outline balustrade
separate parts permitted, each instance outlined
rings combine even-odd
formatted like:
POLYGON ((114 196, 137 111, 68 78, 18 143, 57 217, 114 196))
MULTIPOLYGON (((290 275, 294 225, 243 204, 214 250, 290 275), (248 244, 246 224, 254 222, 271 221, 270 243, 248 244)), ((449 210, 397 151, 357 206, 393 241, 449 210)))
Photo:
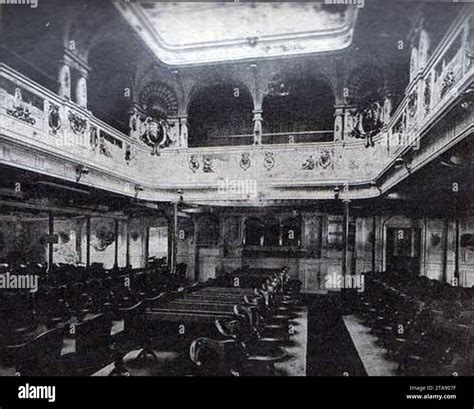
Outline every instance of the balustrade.
POLYGON ((2 122, 4 127, 15 134, 33 138, 32 142, 48 145, 66 153, 77 155, 81 158, 94 161, 105 166, 109 164, 121 165, 125 163, 132 164, 138 149, 148 149, 135 140, 130 138, 93 116, 91 112, 65 98, 62 98, 13 70, 7 66, 2 64, 0 68, 0 112, 3 118, 2 122))
POLYGON ((405 148, 412 146, 419 146, 419 139, 422 129, 431 123, 441 113, 452 98, 458 96, 461 88, 465 85, 469 87, 474 75, 474 67, 472 55, 469 55, 469 50, 473 47, 472 40, 469 35, 474 29, 474 12, 464 13, 453 25, 450 30, 434 51, 426 66, 407 88, 407 92, 387 126, 389 151, 394 155, 405 148))

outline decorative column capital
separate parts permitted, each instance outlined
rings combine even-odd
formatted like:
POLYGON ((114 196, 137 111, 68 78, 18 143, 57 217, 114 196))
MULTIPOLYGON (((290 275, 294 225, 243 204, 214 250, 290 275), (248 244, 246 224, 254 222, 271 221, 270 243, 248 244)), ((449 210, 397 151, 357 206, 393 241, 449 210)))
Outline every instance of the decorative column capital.
POLYGON ((262 119, 262 115, 263 111, 261 110, 254 110, 252 111, 253 115, 253 121, 261 121, 262 119))
POLYGON ((61 60, 62 63, 74 69, 79 72, 81 76, 87 78, 91 68, 83 58, 66 48, 64 52, 63 58, 61 60))
POLYGON ((338 105, 334 106, 334 116, 339 116, 344 114, 346 107, 346 106, 341 105, 338 105))

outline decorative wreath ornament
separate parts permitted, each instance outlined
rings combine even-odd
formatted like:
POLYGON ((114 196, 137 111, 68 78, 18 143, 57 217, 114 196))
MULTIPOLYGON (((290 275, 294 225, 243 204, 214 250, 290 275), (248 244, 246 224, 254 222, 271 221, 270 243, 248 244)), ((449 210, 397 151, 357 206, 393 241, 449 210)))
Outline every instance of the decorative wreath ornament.
POLYGON ((314 155, 310 155, 302 165, 302 169, 305 170, 312 170, 315 168, 316 164, 316 162, 314 158, 314 155))
POLYGON ((203 172, 206 173, 212 173, 214 172, 213 167, 213 163, 212 158, 208 157, 204 157, 203 160, 203 172))
POLYGON ((54 135, 58 132, 61 127, 61 121, 59 111, 59 107, 54 105, 50 105, 49 108, 48 120, 48 124, 51 130, 51 133, 54 135))
POLYGON ((320 155, 318 163, 321 168, 325 169, 329 166, 331 165, 331 156, 329 151, 327 150, 323 150, 320 155))
POLYGON ((200 165, 196 157, 196 155, 191 155, 188 166, 189 166, 190 170, 194 173, 199 169, 200 165))
POLYGON ((93 151, 95 151, 98 146, 99 146, 99 142, 98 131, 97 127, 93 126, 90 127, 89 136, 90 144, 93 151))
POLYGON ((379 133, 383 126, 382 117, 382 112, 383 110, 379 102, 373 102, 356 113, 356 121, 350 135, 355 138, 360 139, 366 139, 366 147, 374 145, 372 138, 379 133))
POLYGON ((160 156, 158 149, 166 147, 170 145, 171 141, 169 138, 169 126, 167 121, 163 119, 155 119, 151 117, 147 117, 142 123, 141 132, 141 138, 144 143, 153 148, 151 155, 160 156))
POLYGON ((272 169, 273 168, 275 164, 275 160, 274 155, 272 152, 265 152, 264 165, 264 167, 268 170, 272 169))
POLYGON ((86 119, 82 118, 78 115, 70 111, 68 116, 70 123, 71 129, 72 129, 74 133, 81 135, 85 132, 87 126, 87 122, 86 119))
POLYGON ((239 165, 245 172, 251 165, 251 163, 249 153, 242 153, 241 159, 240 160, 239 165))

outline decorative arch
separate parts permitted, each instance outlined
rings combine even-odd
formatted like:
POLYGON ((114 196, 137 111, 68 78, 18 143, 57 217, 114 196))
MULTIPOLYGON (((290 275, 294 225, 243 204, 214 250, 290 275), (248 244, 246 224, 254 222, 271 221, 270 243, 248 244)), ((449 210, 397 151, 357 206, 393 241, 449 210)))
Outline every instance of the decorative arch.
POLYGON ((165 117, 172 116, 176 116, 178 113, 178 99, 173 89, 168 85, 162 82, 156 81, 150 83, 141 90, 139 94, 139 105, 146 111, 151 112, 155 112, 157 111, 165 117))
MULTIPOLYGON (((332 85, 326 76, 320 72, 315 73, 307 70, 299 70, 285 73, 278 73, 271 77, 266 89, 266 94, 262 103, 263 134, 278 134, 319 131, 328 131, 327 134, 321 133, 318 137, 317 141, 328 141, 333 140, 335 95, 332 85)), ((301 134, 295 137, 298 141, 305 142, 301 134)), ((312 136, 311 141, 316 141, 312 136)))
POLYGON ((366 147, 374 146, 373 137, 377 135, 388 120, 393 109, 390 98, 386 98, 385 91, 385 78, 383 72, 378 66, 370 64, 366 64, 357 67, 352 71, 348 85, 348 102, 355 105, 356 107, 347 123, 347 128, 351 129, 349 135, 354 138, 366 140, 366 147))
MULTIPOLYGON (((64 25, 63 40, 65 49, 71 49, 71 42, 74 42, 73 53, 77 55, 84 63, 88 64, 90 53, 103 42, 108 42, 114 39, 120 38, 121 30, 115 19, 110 19, 110 15, 107 7, 95 7, 94 13, 90 13, 90 8, 84 7, 78 2, 77 4, 72 4, 68 6, 64 25)), ((128 49, 122 45, 121 50, 128 49)))
POLYGON ((230 145, 237 145, 253 141, 252 137, 246 139, 241 137, 231 137, 238 135, 251 135, 253 131, 253 99, 250 91, 246 85, 238 81, 231 82, 220 82, 202 87, 194 86, 191 93, 188 109, 189 130, 188 147, 230 145))
POLYGON ((223 70, 217 67, 210 67, 205 70, 197 73, 195 77, 186 79, 182 84, 185 91, 185 95, 183 107, 183 111, 188 113, 191 106, 199 96, 201 94, 211 87, 217 86, 237 88, 241 91, 252 96, 252 101, 255 91, 253 81, 253 77, 247 72, 243 72, 239 69, 234 68, 230 68, 223 70))
POLYGON ((376 101, 380 101, 383 99, 384 77, 383 70, 379 67, 373 64, 365 64, 355 68, 350 74, 347 87, 348 93, 348 103, 359 106, 376 101))

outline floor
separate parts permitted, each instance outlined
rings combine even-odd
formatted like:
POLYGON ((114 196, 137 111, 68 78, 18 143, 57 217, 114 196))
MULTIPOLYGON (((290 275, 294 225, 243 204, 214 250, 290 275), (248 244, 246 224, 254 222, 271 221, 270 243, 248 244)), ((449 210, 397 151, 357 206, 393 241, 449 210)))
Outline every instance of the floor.
POLYGON ((324 295, 312 295, 305 296, 305 302, 308 307, 308 339, 307 372, 307 376, 366 376, 367 372, 359 355, 358 351, 344 322, 342 312, 341 300, 339 294, 328 294, 324 295))
POLYGON ((291 338, 292 341, 290 345, 283 348, 288 354, 288 359, 286 359, 282 362, 274 364, 278 374, 282 376, 306 376, 306 370, 307 346, 308 328, 307 309, 303 307, 298 311, 296 313, 296 317, 289 322, 294 332, 291 338))
POLYGON ((377 345, 376 342, 377 338, 370 333, 370 329, 363 325, 360 319, 354 315, 344 315, 343 320, 362 361, 365 369, 369 376, 396 376, 397 364, 386 359, 385 356, 386 351, 377 345))

